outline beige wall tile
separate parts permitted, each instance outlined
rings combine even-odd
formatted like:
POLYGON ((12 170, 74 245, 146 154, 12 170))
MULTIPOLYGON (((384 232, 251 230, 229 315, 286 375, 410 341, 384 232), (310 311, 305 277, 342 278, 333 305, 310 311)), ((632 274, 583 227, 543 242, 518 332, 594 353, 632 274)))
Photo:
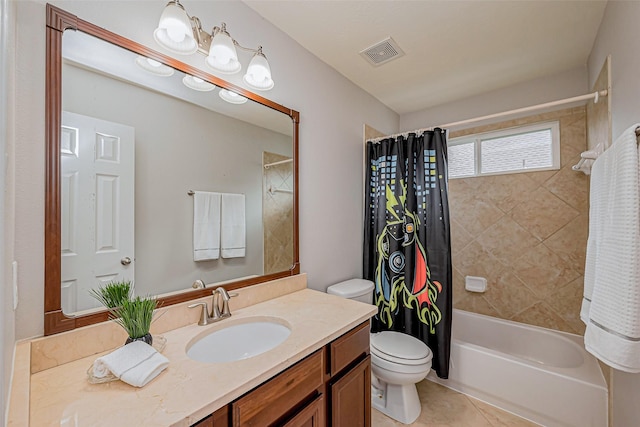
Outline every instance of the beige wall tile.
POLYGON ((452 219, 457 221, 464 226, 465 230, 475 237, 481 233, 488 227, 494 224, 503 216, 503 212, 490 202, 476 195, 476 190, 466 188, 465 190, 449 200, 450 206, 450 215, 452 219))
POLYGON ((589 177, 583 174, 572 170, 570 165, 575 165, 579 161, 580 157, 576 156, 569 164, 548 180, 542 185, 559 198, 580 212, 588 211, 588 189, 589 177))
POLYGON ((489 283, 487 291, 484 296, 487 301, 500 313, 500 317, 508 319, 509 318, 538 302, 538 298, 518 277, 507 269, 500 274, 495 282, 489 283))
POLYGON ((465 289, 465 277, 458 269, 454 267, 453 270, 453 289, 452 300, 454 305, 459 301, 465 297, 466 297, 467 293, 465 289))
POLYGON ((478 239, 481 246, 504 264, 508 265, 512 263, 522 254, 534 247, 539 243, 538 239, 512 219, 508 217, 504 217, 499 221, 485 231, 478 239))
POLYGON ((454 308, 495 317, 501 317, 499 312, 480 294, 471 293, 466 291, 467 296, 463 298, 455 304, 454 303, 454 308))
POLYGON ((581 215, 575 218, 552 236, 545 240, 545 245, 554 252, 563 258, 574 269, 580 271, 584 271, 584 267, 586 251, 586 245, 588 234, 588 212, 583 212, 581 215))
POLYGON ((512 265, 513 271, 526 285, 530 289, 540 298, 544 298, 575 279, 580 277, 581 273, 571 268, 564 260, 541 243, 517 259, 512 265))
POLYGON ((473 241, 473 236, 468 232, 465 229, 459 222, 452 218, 450 221, 451 231, 451 245, 452 253, 457 253, 464 249, 467 245, 473 241))
POLYGON ((489 251, 484 249, 476 240, 459 253, 452 256, 453 265, 458 269, 463 276, 477 276, 486 278, 490 282, 496 280, 499 273, 505 268, 489 251))
POLYGON ((489 199, 502 211, 506 213, 513 209, 514 207, 527 200, 530 193, 538 187, 538 184, 525 173, 518 173, 520 174, 501 175, 482 177, 484 181, 480 188, 489 199))
POLYGON ((586 149, 585 107, 578 107, 452 133, 452 137, 545 121, 560 120, 562 170, 556 170, 450 180, 449 185, 449 197, 451 209, 453 265, 454 269, 454 306, 461 309, 577 333, 584 332, 579 317, 588 221, 588 177, 570 169, 576 163, 580 152, 586 149), (464 291, 464 279, 466 275, 486 277, 488 281, 488 291, 481 295, 464 291))
POLYGON ((551 171, 546 171, 532 172, 526 173, 526 175, 539 185, 542 184, 559 172, 559 170, 549 170, 551 171))
POLYGON ((573 219, 579 215, 579 212, 568 204, 561 200, 555 195, 543 187, 539 187, 536 191, 532 192, 527 200, 516 207, 510 212, 510 216, 527 231, 540 240, 544 240, 563 227, 573 219))
POLYGON ((511 320, 515 321, 539 326, 551 329, 566 331, 571 331, 570 326, 556 313, 545 304, 541 302, 512 317, 511 320))
POLYGON ((585 325, 581 320, 579 315, 581 307, 584 284, 584 278, 580 276, 567 285, 559 288, 553 292, 545 299, 545 303, 558 314, 571 326, 571 332, 584 335, 585 325))

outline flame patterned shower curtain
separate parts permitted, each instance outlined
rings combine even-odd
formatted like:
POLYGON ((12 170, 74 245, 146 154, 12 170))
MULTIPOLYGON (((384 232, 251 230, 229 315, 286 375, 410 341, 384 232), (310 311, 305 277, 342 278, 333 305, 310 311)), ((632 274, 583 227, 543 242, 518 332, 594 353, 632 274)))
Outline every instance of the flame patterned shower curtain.
POLYGON ((372 333, 387 330, 403 332, 418 338, 427 344, 433 352, 433 367, 440 378, 448 378, 452 307, 452 272, 448 197, 446 132, 438 128, 419 135, 410 134, 406 137, 388 138, 378 142, 367 142, 367 180, 364 249, 364 277, 375 282, 374 300, 379 312, 372 320, 372 333))

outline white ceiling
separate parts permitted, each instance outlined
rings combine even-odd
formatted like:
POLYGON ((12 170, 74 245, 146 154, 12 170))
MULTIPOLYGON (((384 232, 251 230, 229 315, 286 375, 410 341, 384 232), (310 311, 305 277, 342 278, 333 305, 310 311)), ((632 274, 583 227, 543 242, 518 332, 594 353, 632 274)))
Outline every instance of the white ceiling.
POLYGON ((248 5, 315 55, 399 114, 409 113, 585 65, 594 42, 607 1, 582 0, 502 1, 477 0, 473 1, 429 0, 416 1, 400 0, 357 1, 327 0, 244 0, 248 5), (358 53, 389 36, 395 40, 406 55, 378 67, 372 66, 358 53))

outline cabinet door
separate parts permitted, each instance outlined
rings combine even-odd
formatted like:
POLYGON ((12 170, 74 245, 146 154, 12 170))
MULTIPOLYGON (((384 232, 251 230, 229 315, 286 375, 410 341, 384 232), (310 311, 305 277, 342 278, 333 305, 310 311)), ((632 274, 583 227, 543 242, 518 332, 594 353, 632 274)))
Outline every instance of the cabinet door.
POLYGON ((297 414, 293 418, 283 425, 283 427, 325 427, 325 408, 324 395, 320 395, 297 414))
POLYGON ((367 356, 364 360, 357 365, 337 381, 331 385, 331 416, 332 426, 337 427, 349 426, 350 427, 370 427, 371 423, 371 379, 370 356, 367 356))
POLYGON ((215 412, 209 416, 192 425, 192 427, 229 427, 229 410, 228 405, 219 409, 215 412))
POLYGON ((237 427, 263 427, 272 425, 292 412, 306 400, 312 398, 324 384, 324 349, 321 349, 262 385, 250 392, 231 404, 232 412, 232 426, 237 427))

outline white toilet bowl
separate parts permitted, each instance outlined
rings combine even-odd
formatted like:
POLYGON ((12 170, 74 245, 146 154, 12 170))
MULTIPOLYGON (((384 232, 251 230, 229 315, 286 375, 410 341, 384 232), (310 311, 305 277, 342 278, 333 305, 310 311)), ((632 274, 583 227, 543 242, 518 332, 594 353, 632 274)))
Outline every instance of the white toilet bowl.
POLYGON ((431 369, 432 353, 424 343, 414 337, 398 332, 386 331, 371 335, 371 342, 370 346, 372 366, 372 404, 375 408, 394 419, 406 424, 413 423, 421 413, 421 405, 416 388, 416 384, 424 379, 431 369))
MULTIPOLYGON (((413 423, 421 413, 421 406, 415 384, 425 378, 429 372, 431 367, 432 353, 425 343, 413 337, 399 332, 386 331, 370 335, 370 344, 372 375, 372 406, 390 417, 405 424, 413 423)), ((371 304, 372 300, 374 284, 369 281, 361 279, 353 279, 328 287, 327 293, 371 304)))

